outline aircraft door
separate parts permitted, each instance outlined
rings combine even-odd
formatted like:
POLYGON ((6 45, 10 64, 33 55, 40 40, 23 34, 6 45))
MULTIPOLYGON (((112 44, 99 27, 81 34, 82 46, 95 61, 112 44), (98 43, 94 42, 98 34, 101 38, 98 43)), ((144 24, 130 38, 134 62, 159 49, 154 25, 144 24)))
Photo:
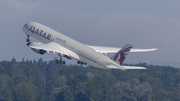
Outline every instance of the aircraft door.
POLYGON ((99 57, 97 57, 97 62, 100 63, 101 63, 101 60, 103 60, 99 57))

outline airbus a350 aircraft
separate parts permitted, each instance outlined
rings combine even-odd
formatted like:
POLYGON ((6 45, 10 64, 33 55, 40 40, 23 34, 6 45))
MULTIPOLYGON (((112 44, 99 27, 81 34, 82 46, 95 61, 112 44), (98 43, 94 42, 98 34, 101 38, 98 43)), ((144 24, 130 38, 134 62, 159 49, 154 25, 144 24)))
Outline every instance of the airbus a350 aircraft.
POLYGON ((147 69, 144 67, 126 66, 122 66, 123 63, 126 57, 129 52, 143 52, 154 51, 158 49, 159 48, 147 49, 132 49, 131 50, 132 46, 131 44, 127 44, 122 48, 103 47, 93 46, 86 45, 72 39, 48 27, 36 22, 28 22, 30 23, 26 23, 23 27, 23 31, 26 33, 27 37, 26 42, 28 42, 27 45, 28 46, 35 52, 42 55, 48 52, 58 53, 60 60, 57 60, 56 62, 61 64, 65 64, 65 61, 62 60, 62 57, 65 57, 69 59, 74 59, 78 61, 77 63, 80 64, 88 64, 94 67, 106 69, 118 69, 122 70, 131 69, 147 69), (31 43, 28 36, 31 36, 43 42, 44 43, 36 42, 31 43), (110 58, 107 56, 105 55, 108 53, 116 53, 110 58))

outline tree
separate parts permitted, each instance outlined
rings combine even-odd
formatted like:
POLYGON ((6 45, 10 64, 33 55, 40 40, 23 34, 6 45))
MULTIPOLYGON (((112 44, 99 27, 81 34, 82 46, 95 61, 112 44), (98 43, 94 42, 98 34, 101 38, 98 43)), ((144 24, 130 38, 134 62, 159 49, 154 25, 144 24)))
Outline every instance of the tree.
POLYGON ((11 63, 16 63, 17 62, 14 56, 12 60, 11 58, 11 63))
POLYGON ((41 58, 40 58, 37 63, 38 67, 39 66, 43 63, 43 59, 41 58))
POLYGON ((95 76, 95 77, 88 81, 87 85, 86 86, 86 98, 87 96, 88 100, 93 101, 108 101, 112 100, 112 92, 110 91, 110 87, 107 83, 103 77, 99 76, 95 76))

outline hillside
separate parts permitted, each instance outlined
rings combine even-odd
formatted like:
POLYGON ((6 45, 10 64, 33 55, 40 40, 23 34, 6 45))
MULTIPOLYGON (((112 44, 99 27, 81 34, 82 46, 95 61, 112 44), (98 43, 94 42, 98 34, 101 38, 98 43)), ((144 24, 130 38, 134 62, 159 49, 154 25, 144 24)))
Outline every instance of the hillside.
POLYGON ((170 66, 148 65, 145 63, 133 64, 129 64, 132 65, 143 66, 149 68, 146 70, 130 70, 124 71, 99 69, 88 66, 89 67, 83 67, 76 65, 61 65, 57 64, 53 61, 46 62, 41 59, 37 61, 25 60, 24 59, 18 63, 14 57, 11 61, 0 61, 0 101, 64 101, 125 101, 164 101, 180 101, 180 69, 171 67, 170 66))

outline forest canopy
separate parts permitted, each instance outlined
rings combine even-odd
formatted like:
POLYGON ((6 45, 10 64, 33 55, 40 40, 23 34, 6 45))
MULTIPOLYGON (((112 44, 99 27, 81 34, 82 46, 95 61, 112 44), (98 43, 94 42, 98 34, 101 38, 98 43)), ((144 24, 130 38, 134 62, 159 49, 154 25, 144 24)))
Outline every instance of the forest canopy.
POLYGON ((34 60, 24 60, 23 58, 21 62, 17 62, 15 58, 10 61, 0 61, 0 101, 160 101, 164 100, 175 101, 180 101, 180 69, 169 66, 164 66, 148 64, 144 63, 134 64, 124 64, 127 65, 142 66, 147 68, 147 70, 126 70, 128 71, 112 70, 99 69, 89 66, 85 67, 76 65, 60 65, 55 63, 54 60, 48 62, 44 61, 40 58, 38 61, 34 60))

